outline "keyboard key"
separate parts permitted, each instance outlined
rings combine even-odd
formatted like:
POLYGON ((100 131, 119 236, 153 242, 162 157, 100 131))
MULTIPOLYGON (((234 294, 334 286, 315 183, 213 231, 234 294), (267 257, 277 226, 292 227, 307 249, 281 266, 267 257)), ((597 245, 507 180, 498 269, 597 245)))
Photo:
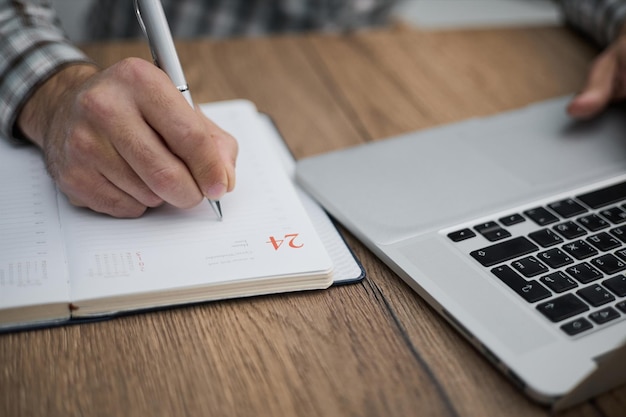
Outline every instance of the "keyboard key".
POLYGON ((626 276, 622 275, 619 275, 608 279, 602 282, 602 284, 618 297, 626 297, 626 276))
POLYGON ((506 230, 502 228, 497 228, 499 229, 495 229, 482 233, 482 234, 487 240, 492 241, 496 241, 511 237, 511 234, 506 230))
POLYGON ((614 253, 616 256, 622 260, 626 261, 626 248, 622 248, 615 252, 614 253))
POLYGON ((626 242, 626 226, 619 226, 614 228, 609 231, 612 235, 616 237, 623 242, 626 242))
POLYGON ((512 263, 512 267, 522 274, 526 277, 531 277, 539 275, 548 272, 548 268, 543 264, 533 257, 526 257, 515 261, 512 263))
POLYGON ((510 226, 524 222, 525 222, 526 219, 521 215, 516 213, 499 219, 499 220, 502 224, 506 226, 510 226))
POLYGON ((608 307, 601 310, 596 311, 590 314, 589 318, 597 324, 603 324, 620 317, 620 314, 616 310, 611 307, 608 307))
POLYGON ((593 328, 593 326, 585 317, 581 317, 576 319, 561 326, 561 329, 566 333, 571 336, 581 333, 585 331, 593 328))
POLYGON ((616 304, 616 308, 620 310, 621 311, 626 314, 626 301, 620 301, 620 302, 616 304))
POLYGON ((602 287, 600 285, 594 284, 594 285, 581 289, 576 292, 579 296, 593 306, 596 307, 603 305, 607 303, 615 300, 615 297, 602 287))
POLYGON ((549 266, 555 269, 573 262, 575 261, 572 258, 558 248, 554 248, 547 251, 538 253, 537 255, 538 259, 544 262, 549 266))
POLYGON ((486 231, 493 229, 500 228, 500 227, 497 223, 493 221, 489 221, 489 222, 482 223, 475 226, 474 225, 474 229, 478 232, 482 234, 485 230, 486 231))
POLYGON ((576 287, 578 286, 576 282, 570 277, 561 271, 558 271, 540 278, 540 281, 553 291, 557 293, 560 293, 576 287))
POLYGON ((452 232, 447 235, 453 242, 459 242, 476 236, 476 235, 473 231, 468 228, 457 231, 453 232, 452 232))
POLYGON ((621 246, 621 243, 615 238, 605 232, 602 232, 595 235, 590 236, 585 240, 594 246, 598 249, 602 251, 607 251, 615 248, 621 246))
POLYGON ((587 258, 598 254, 598 251, 589 245, 585 242, 581 240, 576 240, 578 241, 571 242, 567 244, 562 247, 565 251, 573 256, 579 260, 587 258))
POLYGON ((587 209, 572 199, 568 199, 550 204, 549 205, 550 208, 562 217, 567 218, 571 217, 587 212, 587 209))
POLYGON ((626 211, 625 211, 618 207, 613 207, 608 209, 602 210, 600 213, 605 219, 614 224, 618 224, 623 223, 626 219, 626 211))
POLYGON ((544 226, 558 221, 560 219, 543 207, 536 207, 538 208, 531 209, 524 212, 528 217, 540 226, 544 226))
POLYGON ((522 277, 507 265, 503 265, 492 269, 491 272, 499 278, 499 279, 527 301, 531 303, 551 296, 550 292, 538 282, 533 280, 528 281, 522 277))
POLYGON ((532 253, 539 249, 538 247, 526 238, 522 236, 505 241, 477 250, 471 252, 470 255, 484 266, 487 267, 532 253))
POLYGON ((491 221, 475 226, 474 229, 490 241, 495 241, 510 237, 512 235, 495 222, 491 221))
POLYGON ((551 230, 549 229, 544 229, 534 232, 530 233, 529 236, 536 243, 543 247, 549 247, 563 242, 563 239, 551 230))
MULTIPOLYGON (((583 228, 572 221, 567 221, 569 222, 562 223, 553 227, 553 230, 561 234, 564 238, 569 239, 573 239, 585 235, 587 232, 583 228)), ((626 229, 625 232, 626 235, 626 229)))
POLYGON ((571 266, 565 269, 567 273, 582 284, 586 284, 601 278, 603 277, 603 274, 589 264, 585 262, 571 266))
POLYGON ((595 214, 584 216, 577 219, 580 224, 587 229, 593 232, 609 227, 609 223, 605 220, 595 214))
POLYGON ((553 299, 539 304, 536 308, 550 320, 553 322, 558 322, 589 310, 589 306, 584 303, 583 301, 574 294, 569 293, 553 299))
POLYGON ((624 261, 620 260, 612 254, 607 254, 593 259, 589 262, 593 265, 592 266, 596 267, 606 274, 611 275, 619 272, 626 269, 626 265, 624 261))
POLYGON ((626 181, 621 183, 617 184, 577 196, 577 199, 593 209, 603 207, 617 202, 626 198, 626 181))

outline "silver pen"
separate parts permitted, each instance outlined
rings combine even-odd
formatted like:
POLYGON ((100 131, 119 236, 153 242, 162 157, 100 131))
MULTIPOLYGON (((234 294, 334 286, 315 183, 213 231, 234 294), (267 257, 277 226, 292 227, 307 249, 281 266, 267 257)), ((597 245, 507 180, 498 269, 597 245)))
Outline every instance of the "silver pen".
MULTIPOLYGON (((138 21, 148 40, 152 56, 154 63, 164 71, 169 77, 177 88, 183 95, 193 109, 194 105, 175 47, 166 17, 160 0, 134 0, 134 6, 138 21)), ((213 209, 220 220, 223 218, 220 201, 207 199, 213 209)))

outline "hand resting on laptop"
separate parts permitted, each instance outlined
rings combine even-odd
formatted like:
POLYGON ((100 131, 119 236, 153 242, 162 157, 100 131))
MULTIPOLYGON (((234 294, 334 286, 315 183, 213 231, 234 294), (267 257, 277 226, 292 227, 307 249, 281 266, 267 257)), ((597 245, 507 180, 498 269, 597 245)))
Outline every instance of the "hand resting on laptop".
POLYGON ((594 117, 608 106, 611 102, 626 99, 626 32, 623 28, 620 34, 594 61, 588 73, 585 85, 581 92, 572 100, 567 109, 568 113, 573 117, 583 119, 594 117))

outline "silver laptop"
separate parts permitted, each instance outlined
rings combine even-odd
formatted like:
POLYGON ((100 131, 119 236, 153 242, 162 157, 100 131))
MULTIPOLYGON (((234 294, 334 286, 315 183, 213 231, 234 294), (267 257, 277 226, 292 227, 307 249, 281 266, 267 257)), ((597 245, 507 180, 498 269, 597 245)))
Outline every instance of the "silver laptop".
POLYGON ((484 119, 475 119, 300 160, 297 166, 297 180, 336 218, 365 244, 531 397, 561 409, 626 382, 626 108, 613 108, 597 120, 576 123, 565 114, 568 96, 484 119))

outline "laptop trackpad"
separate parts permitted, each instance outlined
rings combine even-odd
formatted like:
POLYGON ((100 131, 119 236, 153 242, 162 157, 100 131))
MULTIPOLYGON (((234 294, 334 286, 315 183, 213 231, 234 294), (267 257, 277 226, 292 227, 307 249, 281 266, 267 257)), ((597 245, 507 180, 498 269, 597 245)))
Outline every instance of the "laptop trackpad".
POLYGON ((393 252, 401 256, 393 256, 401 268, 414 277, 416 282, 442 304, 445 309, 458 320, 481 341, 498 343, 517 355, 522 355, 555 341, 555 336, 538 323, 539 318, 534 316, 534 311, 515 295, 496 280, 482 274, 480 268, 473 264, 469 258, 465 259, 437 236, 415 238, 383 249, 388 253, 393 252))

